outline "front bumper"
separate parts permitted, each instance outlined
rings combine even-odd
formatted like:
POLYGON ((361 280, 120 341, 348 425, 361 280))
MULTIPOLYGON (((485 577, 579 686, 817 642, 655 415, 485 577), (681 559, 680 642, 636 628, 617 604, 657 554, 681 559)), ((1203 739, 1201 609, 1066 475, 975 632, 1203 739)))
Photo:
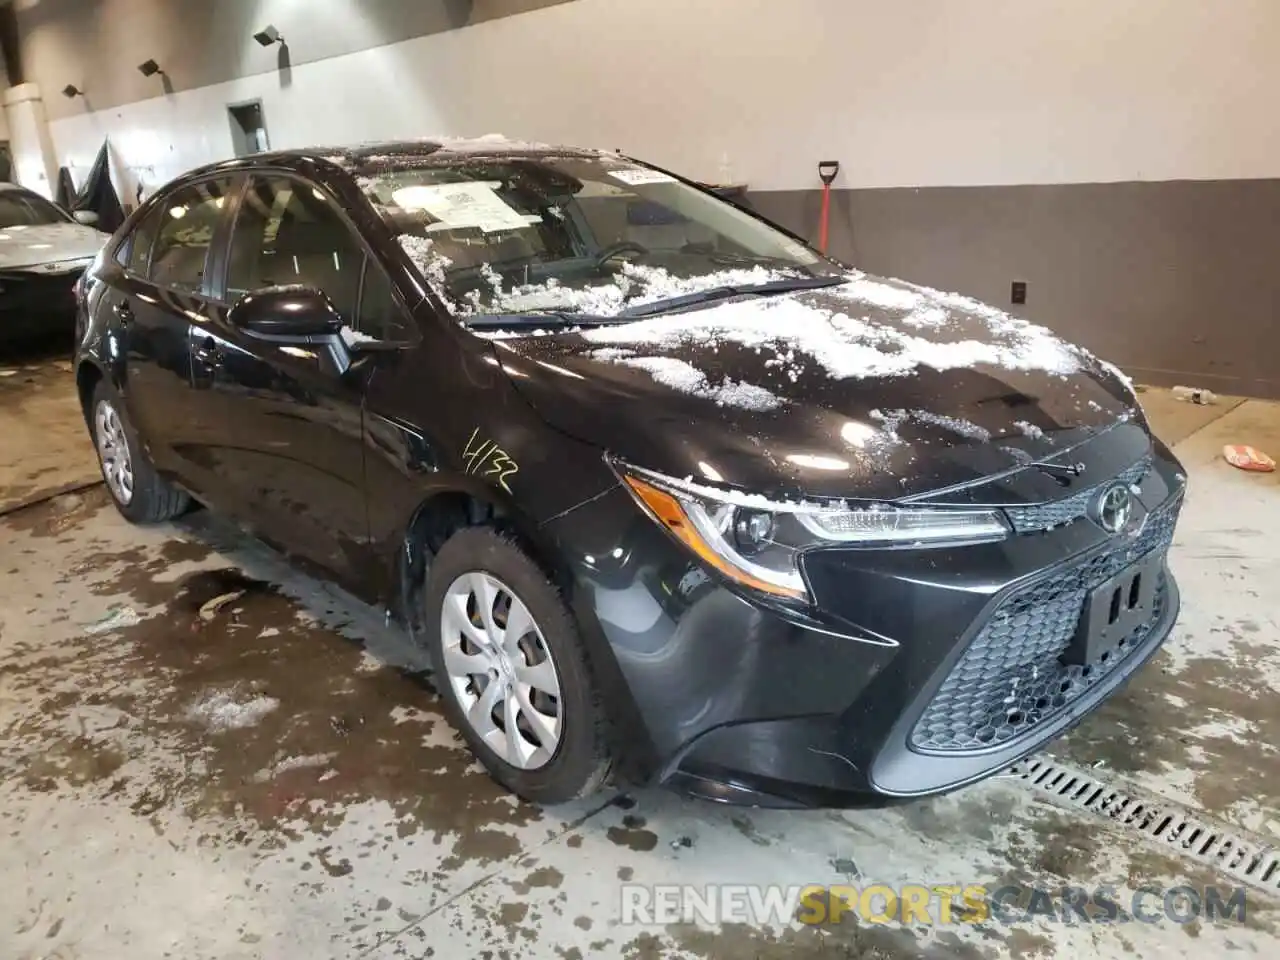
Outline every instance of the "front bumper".
POLYGON ((0 272, 0 344, 14 344, 30 342, 65 333, 69 342, 75 325, 76 307, 74 288, 85 268, 78 267, 61 272, 46 274, 33 272, 9 271, 0 272))
POLYGON ((572 602, 614 717, 624 773, 637 780, 667 782, 700 796, 729 803, 801 806, 863 806, 944 792, 992 775, 1063 733, 1102 703, 1154 655, 1176 622, 1180 595, 1164 561, 1181 503, 1183 481, 1179 465, 1158 443, 1138 494, 1145 520, 1133 535, 1111 536, 1086 517, 1046 532, 1012 536, 1003 542, 954 548, 867 550, 833 549, 807 555, 805 567, 817 605, 810 615, 772 607, 736 591, 704 570, 636 508, 627 492, 616 490, 548 524, 547 529, 572 571, 572 602), (1090 590, 1142 558, 1152 559, 1162 580, 1152 615, 1109 660, 1086 671, 1059 662, 1090 590))

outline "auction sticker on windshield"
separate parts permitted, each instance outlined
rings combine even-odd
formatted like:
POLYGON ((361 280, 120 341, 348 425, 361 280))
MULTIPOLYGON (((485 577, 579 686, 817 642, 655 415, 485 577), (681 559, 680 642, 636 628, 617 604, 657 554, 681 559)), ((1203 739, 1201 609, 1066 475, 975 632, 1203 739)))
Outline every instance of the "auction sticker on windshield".
POLYGON ((615 179, 632 186, 636 186, 663 183, 673 183, 678 182, 673 176, 659 171, 642 168, 609 171, 609 175, 615 179))
POLYGON ((394 198, 401 207, 408 209, 415 208, 424 210, 451 228, 477 228, 486 233, 525 228, 530 224, 525 217, 513 209, 498 196, 490 184, 483 182, 462 182, 405 187, 394 194, 394 198))

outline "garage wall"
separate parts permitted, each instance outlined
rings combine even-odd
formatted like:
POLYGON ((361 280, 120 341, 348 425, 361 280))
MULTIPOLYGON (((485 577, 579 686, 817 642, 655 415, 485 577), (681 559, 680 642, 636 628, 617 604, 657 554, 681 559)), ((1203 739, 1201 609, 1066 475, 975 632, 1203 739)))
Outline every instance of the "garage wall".
POLYGON ((61 7, 182 9, 180 0, 18 0, 31 8, 47 7, 41 30, 23 37, 24 67, 48 91, 79 80, 68 65, 97 62, 83 101, 50 103, 58 157, 84 172, 108 135, 129 177, 150 185, 232 151, 226 104, 261 97, 275 147, 405 136, 488 133, 620 148, 703 179, 749 181, 758 207, 810 236, 817 231, 816 161, 841 160, 832 251, 872 269, 959 289, 1007 305, 1012 279, 1030 284, 1024 312, 1157 381, 1190 381, 1218 388, 1280 395, 1280 382, 1266 358, 1280 356, 1280 274, 1269 262, 1280 247, 1280 125, 1270 121, 1280 96, 1280 5, 1272 0, 1232 0, 1230 5, 1138 0, 575 0, 513 17, 482 3, 407 3, 348 0, 219 0, 239 12, 236 28, 210 34, 214 52, 185 64, 179 41, 195 34, 186 15, 155 19, 145 45, 121 22, 110 27, 131 52, 110 56, 51 12, 61 7), (173 93, 144 100, 133 62, 173 57, 173 93), (290 39, 291 66, 280 71, 248 35, 270 20, 290 39), (424 29, 425 8, 434 10, 430 34, 375 48, 376 39, 424 29))
POLYGON ((55 95, 67 82, 83 83, 98 126, 122 131, 155 124, 217 127, 200 158, 230 149, 220 109, 229 99, 264 96, 278 145, 379 136, 490 130, 621 146, 707 177, 718 173, 727 155, 731 172, 763 190, 812 188, 818 158, 840 158, 847 187, 870 187, 1256 178, 1280 175, 1280 124, 1266 122, 1280 93, 1280 5, 1271 0, 1233 0, 1229 6, 1162 0, 753 0, 583 0, 373 49, 374 41, 527 8, 529 0, 324 0, 18 0, 25 73, 40 84, 67 150, 95 129, 84 102, 55 95), (274 69, 274 51, 258 48, 249 35, 269 20, 286 33, 294 67, 284 76, 274 69), (142 78, 133 65, 152 55, 169 71, 175 94, 161 98, 161 80, 142 78), (148 97, 154 102, 117 111, 120 102, 148 97))
POLYGON ((12 0, 20 42, 18 57, 23 81, 38 83, 51 99, 47 108, 51 120, 83 111, 83 103, 53 95, 72 82, 87 92, 90 108, 99 110, 153 97, 164 91, 174 93, 277 69, 282 63, 295 66, 549 6, 569 0, 12 0), (279 46, 263 49, 251 37, 270 23, 285 37, 289 49, 282 60, 279 46), (142 77, 135 66, 154 58, 168 77, 142 77))

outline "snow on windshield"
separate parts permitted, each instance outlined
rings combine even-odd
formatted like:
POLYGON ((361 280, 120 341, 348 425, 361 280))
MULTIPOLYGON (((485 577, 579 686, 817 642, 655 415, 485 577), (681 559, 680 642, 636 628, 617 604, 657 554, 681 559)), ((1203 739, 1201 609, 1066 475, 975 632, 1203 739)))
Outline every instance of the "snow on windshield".
POLYGON ((768 269, 759 265, 748 268, 727 269, 689 277, 678 276, 663 268, 623 262, 611 282, 583 288, 565 286, 554 278, 538 284, 520 285, 505 290, 501 277, 486 264, 480 268, 488 290, 485 294, 474 290, 465 295, 466 303, 458 312, 463 315, 548 312, 571 312, 594 316, 615 317, 625 309, 724 287, 753 286, 804 276, 803 271, 790 269, 768 269))
POLYGON ((451 312, 456 312, 452 300, 444 294, 447 270, 452 266, 452 260, 438 250, 434 241, 429 238, 410 234, 404 234, 397 237, 399 244, 451 312))
POLYGON ((517 285, 508 289, 499 274, 486 262, 478 268, 486 289, 467 291, 459 304, 447 290, 448 272, 454 264, 431 238, 413 234, 402 234, 396 240, 451 312, 460 317, 506 313, 567 312, 593 316, 615 317, 625 309, 727 286, 755 286, 806 275, 802 271, 793 269, 770 269, 757 265, 750 268, 734 268, 688 277, 678 276, 663 268, 622 262, 616 275, 610 282, 582 288, 564 285, 554 277, 537 284, 517 285))

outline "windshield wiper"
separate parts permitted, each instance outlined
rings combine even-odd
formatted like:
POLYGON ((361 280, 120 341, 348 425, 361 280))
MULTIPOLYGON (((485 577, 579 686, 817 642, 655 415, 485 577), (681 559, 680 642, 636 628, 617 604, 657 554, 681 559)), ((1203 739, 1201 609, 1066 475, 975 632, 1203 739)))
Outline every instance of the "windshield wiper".
POLYGON ((537 313, 489 314, 468 317, 462 321, 464 326, 470 329, 490 330, 495 329, 516 329, 530 327, 565 329, 582 326, 598 326, 625 322, 625 318, 593 315, 582 315, 565 312, 548 311, 537 313))
POLYGON ((740 296, 752 296, 791 292, 799 290, 830 287, 846 283, 846 278, 833 276, 787 278, 758 284, 730 285, 720 286, 693 293, 669 298, 628 308, 618 315, 623 318, 635 318, 675 311, 685 308, 740 296))

